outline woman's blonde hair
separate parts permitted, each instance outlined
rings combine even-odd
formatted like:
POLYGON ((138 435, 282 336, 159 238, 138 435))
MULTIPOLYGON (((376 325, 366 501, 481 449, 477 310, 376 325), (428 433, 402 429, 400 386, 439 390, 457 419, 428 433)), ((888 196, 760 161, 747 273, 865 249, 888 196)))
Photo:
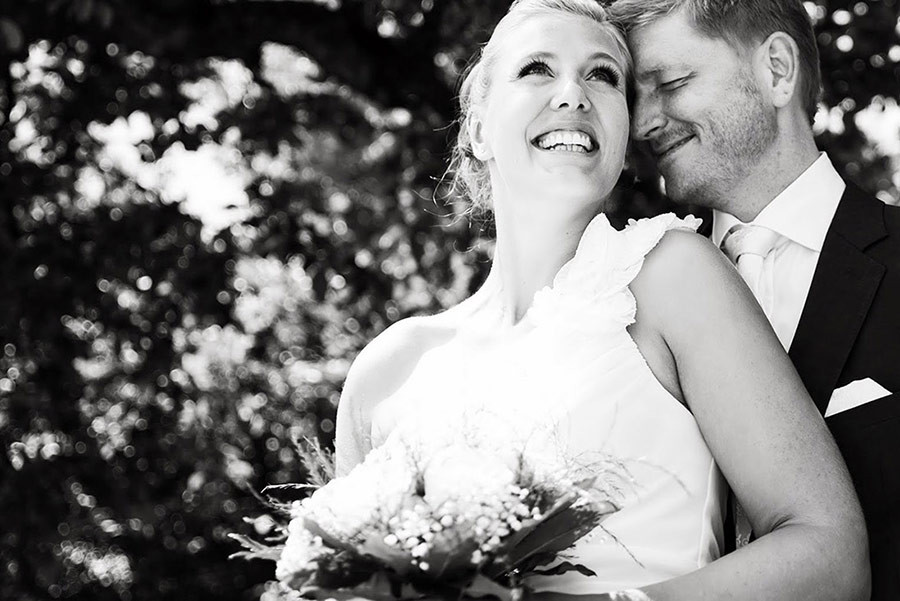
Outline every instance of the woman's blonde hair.
POLYGON ((459 92, 459 132, 452 153, 449 171, 452 175, 454 192, 466 198, 475 210, 488 210, 492 207, 490 176, 486 163, 478 159, 473 153, 469 120, 473 108, 483 103, 489 94, 491 71, 500 51, 500 40, 525 19, 535 15, 558 12, 586 17, 607 26, 626 61, 627 78, 631 71, 631 55, 627 47, 623 32, 610 18, 605 7, 596 0, 515 0, 504 17, 499 21, 487 43, 473 57, 463 77, 459 92))

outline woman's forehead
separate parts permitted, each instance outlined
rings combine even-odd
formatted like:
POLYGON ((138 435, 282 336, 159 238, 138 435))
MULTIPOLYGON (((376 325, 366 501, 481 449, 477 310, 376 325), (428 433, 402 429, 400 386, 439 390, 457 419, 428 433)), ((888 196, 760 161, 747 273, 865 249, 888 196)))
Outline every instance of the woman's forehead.
POLYGON ((604 57, 615 62, 623 70, 627 70, 628 62, 621 40, 617 38, 613 25, 601 22, 586 16, 553 10, 549 10, 520 15, 506 27, 499 40, 498 57, 499 61, 510 60, 514 61, 521 57, 539 53, 553 55, 563 52, 589 60, 596 57, 604 57))

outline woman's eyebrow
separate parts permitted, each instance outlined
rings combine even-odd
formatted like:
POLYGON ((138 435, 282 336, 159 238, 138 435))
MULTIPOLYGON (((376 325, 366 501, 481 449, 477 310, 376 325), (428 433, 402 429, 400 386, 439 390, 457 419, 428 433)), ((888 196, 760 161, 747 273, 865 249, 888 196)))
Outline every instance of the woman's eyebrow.
POLYGON ((546 51, 535 51, 527 53, 523 56, 522 60, 533 59, 544 59, 555 58, 556 56, 554 53, 546 51))
POLYGON ((614 63, 618 67, 622 70, 620 59, 613 55, 605 51, 599 51, 592 54, 589 58, 589 60, 595 60, 600 58, 609 60, 614 63))

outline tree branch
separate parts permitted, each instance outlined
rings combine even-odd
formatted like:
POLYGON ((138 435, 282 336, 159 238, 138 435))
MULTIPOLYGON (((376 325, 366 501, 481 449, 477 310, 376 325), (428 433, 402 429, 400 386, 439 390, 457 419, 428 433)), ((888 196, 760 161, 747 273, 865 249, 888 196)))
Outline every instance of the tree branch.
POLYGON ((210 0, 186 0, 161 4, 132 2, 117 5, 111 27, 107 30, 93 23, 54 18, 42 13, 44 3, 23 3, 17 7, 19 21, 28 40, 45 39, 64 42, 73 34, 101 47, 113 41, 129 51, 141 51, 149 55, 185 64, 208 57, 241 58, 251 69, 258 64, 260 46, 267 41, 295 46, 320 64, 328 76, 348 85, 381 105, 406 107, 416 112, 425 108, 449 120, 453 112, 452 91, 440 77, 433 59, 441 41, 438 32, 441 2, 428 14, 424 24, 412 29, 406 39, 384 38, 377 33, 371 2, 344 2, 337 11, 315 2, 271 2, 249 1, 214 3, 210 0))

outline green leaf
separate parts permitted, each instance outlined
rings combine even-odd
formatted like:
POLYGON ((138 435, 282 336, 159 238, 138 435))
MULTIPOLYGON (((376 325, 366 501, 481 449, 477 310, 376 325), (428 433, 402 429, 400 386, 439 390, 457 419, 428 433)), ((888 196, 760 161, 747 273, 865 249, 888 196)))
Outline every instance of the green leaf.
POLYGON ((480 574, 473 579, 472 583, 464 589, 463 593, 465 597, 473 597, 478 598, 493 597, 502 601, 511 601, 517 594, 514 589, 502 585, 480 574))
POLYGON ((304 467, 308 473, 308 479, 313 489, 323 486, 335 478, 335 460, 333 451, 323 448, 318 439, 306 436, 299 440, 294 440, 294 445, 304 467))
POLYGON ((485 572, 490 578, 499 578, 506 572, 523 566, 526 559, 536 554, 545 554, 552 561, 558 553, 570 547, 578 540, 595 528, 605 516, 617 509, 610 504, 610 512, 597 511, 589 507, 573 507, 581 496, 576 492, 572 492, 561 497, 545 513, 540 520, 526 521, 521 530, 507 540, 497 552, 497 559, 485 572))
POLYGON ((516 568, 527 558, 538 553, 548 553, 557 554, 567 549, 584 536, 593 530, 607 514, 602 514, 573 508, 569 505, 545 519, 512 549, 508 552, 507 561, 510 568, 516 568))
POLYGON ((363 582, 351 587, 326 587, 312 583, 298 590, 301 595, 319 600, 332 599, 339 601, 349 601, 353 599, 363 599, 371 601, 396 601, 400 598, 410 599, 422 596, 410 586, 398 586, 386 572, 379 571, 363 582))
POLYGON ((392 546, 387 545, 379 535, 375 535, 368 538, 361 544, 356 547, 360 553, 373 558, 391 569, 400 575, 404 575, 408 573, 412 566, 409 554, 392 546))
POLYGON ((345 588, 358 586, 372 579, 374 575, 384 571, 383 566, 380 562, 373 561, 354 552, 341 551, 333 555, 321 558, 318 563, 318 568, 312 581, 316 585, 328 588, 345 588))
POLYGON ((470 539, 461 539, 457 537, 448 540, 445 533, 454 532, 450 530, 438 534, 432 544, 432 548, 425 558, 430 565, 429 575, 436 579, 457 581, 470 579, 474 575, 476 566, 471 563, 471 557, 478 547, 476 543, 470 539))
POLYGON ((235 540, 243 546, 245 550, 232 553, 228 559, 238 558, 249 559, 262 559, 276 561, 279 559, 283 548, 281 545, 271 546, 261 543, 246 536, 236 533, 229 533, 228 536, 235 540))
POLYGON ((560 575, 572 571, 576 571, 585 576, 596 576, 596 573, 588 568, 581 564, 574 564, 570 562, 563 562, 555 566, 543 570, 533 569, 532 573, 540 575, 560 575))
POLYGON ((319 487, 308 484, 302 484, 288 483, 290 484, 270 485, 263 488, 262 493, 267 496, 273 501, 277 503, 287 503, 304 498, 319 487))
MULTIPOLYGON (((516 532, 508 537, 497 553, 498 557, 504 556, 509 557, 514 549, 518 548, 521 542, 528 537, 545 522, 554 516, 568 509, 579 497, 573 492, 560 498, 548 509, 544 513, 541 519, 528 519, 522 521, 522 527, 516 532)), ((505 569, 511 569, 511 565, 505 569)))
POLYGON ((357 553, 357 546, 346 542, 334 536, 309 517, 305 517, 303 522, 306 529, 315 536, 319 536, 323 541, 325 545, 334 549, 357 553))

